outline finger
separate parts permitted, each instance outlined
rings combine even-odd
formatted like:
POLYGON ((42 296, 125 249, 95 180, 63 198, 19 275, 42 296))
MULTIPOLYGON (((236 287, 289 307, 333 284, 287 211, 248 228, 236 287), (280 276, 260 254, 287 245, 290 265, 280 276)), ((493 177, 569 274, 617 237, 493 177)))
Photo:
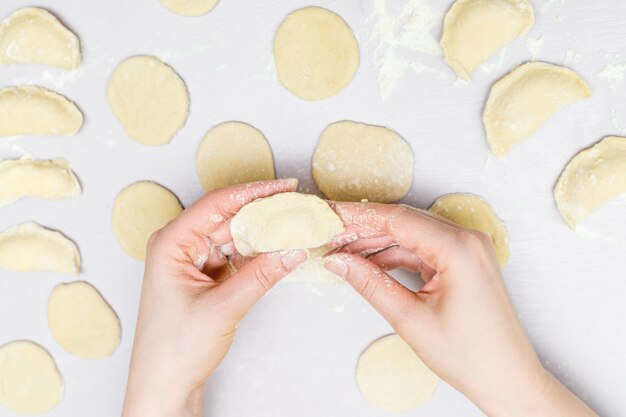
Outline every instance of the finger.
POLYGON ((384 270, 402 269, 419 274, 424 282, 429 282, 437 272, 426 264, 423 261, 414 251, 398 246, 394 246, 369 256, 367 259, 384 270))
POLYGON ((360 239, 344 246, 340 252, 359 254, 366 257, 374 253, 382 251, 392 246, 397 245, 393 238, 387 235, 384 235, 376 237, 360 239))

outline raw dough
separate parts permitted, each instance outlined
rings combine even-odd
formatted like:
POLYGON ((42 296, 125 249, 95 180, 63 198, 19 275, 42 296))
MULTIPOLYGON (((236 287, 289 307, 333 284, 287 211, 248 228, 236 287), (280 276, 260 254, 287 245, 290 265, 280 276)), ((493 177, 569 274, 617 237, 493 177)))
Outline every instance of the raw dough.
POLYGON ((505 265, 509 258, 508 235, 505 225, 497 216, 488 202, 481 197, 473 194, 463 193, 445 195, 437 199, 430 208, 429 211, 439 215, 463 227, 479 231, 488 235, 491 239, 493 243, 498 261, 501 267, 505 265))
POLYGON ((567 68, 540 62, 532 62, 520 66, 501 79, 493 86, 484 111, 483 119, 489 143, 494 154, 498 156, 504 156, 517 144, 529 137, 534 133, 551 117, 562 108, 574 102, 591 96, 591 90, 584 80, 573 71, 567 68))
POLYGON ((35 415, 44 413, 52 409, 61 401, 63 394, 64 382, 51 355, 42 347, 34 342, 26 341, 14 341, 0 347, 0 404, 13 412, 24 415, 35 415))
POLYGON ((211 11, 220 0, 160 0, 162 5, 164 6, 174 13, 184 16, 198 16, 203 15, 211 11))
POLYGON ((411 348, 398 335, 394 334, 382 338, 371 344, 361 355, 356 370, 356 382, 363 396, 374 406, 384 411, 393 412, 405 412, 421 404, 431 398, 437 387, 439 379, 434 373, 427 368, 411 348))
POLYGON ((125 252, 130 256, 139 260, 144 260, 146 255, 146 245, 151 234, 165 225, 180 214, 183 209, 177 197, 169 190, 153 182, 147 181, 140 181, 129 185, 118 194, 114 204, 112 218, 112 226, 113 232, 125 252))
POLYGON ((352 31, 343 19, 329 10, 318 7, 306 7, 290 13, 280 25, 275 35, 273 50, 278 78, 285 88, 295 95, 306 100, 319 100, 335 95, 347 86, 353 78, 359 66, 359 47, 352 31))
POLYGON ((116 314, 95 288, 87 282, 78 281, 70 283, 57 285, 51 293, 48 304, 48 321, 51 332, 56 341, 68 352, 85 359, 96 359, 110 356, 119 345, 121 333, 120 323, 116 314))
POLYGON ((452 6, 446 15, 441 43, 447 63, 451 66, 460 78, 467 80, 478 66, 516 37, 526 33, 534 24, 534 15, 531 3, 527 0, 457 0, 452 6))
POLYGON ((19 64, 37 64, 54 66, 70 70, 78 68, 81 62, 80 42, 76 35, 66 28, 58 19, 45 9, 37 8, 23 8, 15 12, 3 21, 0 30, 0 65, 19 64))
POLYGON ((61 157, 51 160, 38 160, 26 157, 20 159, 0 161, 0 207, 11 203, 27 196, 52 200, 56 200, 77 197, 81 192, 81 186, 67 161, 61 157))
POLYGON ((107 95, 109 103, 114 114, 129 136, 136 141, 146 145, 155 146, 164 145, 170 142, 173 137, 184 125, 188 115, 189 105, 189 98, 187 90, 183 81, 173 69, 156 58, 151 56, 136 56, 127 59, 118 65, 111 76, 108 84, 107 95))
POLYGON ((329 242, 333 237, 342 233, 344 229, 343 224, 337 215, 326 202, 316 196, 291 192, 274 195, 270 197, 258 199, 242 208, 231 220, 230 229, 234 244, 239 253, 246 256, 261 253, 285 250, 317 248, 329 242))
POLYGON ((196 157, 196 169, 202 185, 207 192, 215 189, 248 182, 275 179, 273 156, 270 146, 261 132, 252 126, 241 122, 225 122, 214 127, 207 133, 199 147, 196 157))
POLYGON ((38 86, 21 86, 19 87, 8 87, 0 90, 0 132, 0 136, 32 135, 41 136, 54 136, 58 135, 71 136, 75 135, 81 127, 83 122, 83 116, 74 103, 54 92, 38 86))
POLYGON ((560 212, 570 227, 575 228, 583 219, 609 201, 626 193, 626 137, 607 137, 592 147, 583 151, 574 157, 566 166, 557 183, 554 193, 560 212))
POLYGON ((26 222, 7 229, 0 233, 0 268, 26 272, 43 271, 54 272, 72 275, 77 275, 80 269, 80 256, 78 248, 75 243, 59 232, 47 229, 33 222, 26 222))
POLYGON ((410 189, 413 179, 414 156, 410 145, 392 129, 349 121, 341 121, 329 125, 322 134, 312 159, 312 167, 313 179, 321 191, 330 199, 342 201, 360 201, 364 199, 375 202, 390 203, 398 200, 405 196, 410 189))

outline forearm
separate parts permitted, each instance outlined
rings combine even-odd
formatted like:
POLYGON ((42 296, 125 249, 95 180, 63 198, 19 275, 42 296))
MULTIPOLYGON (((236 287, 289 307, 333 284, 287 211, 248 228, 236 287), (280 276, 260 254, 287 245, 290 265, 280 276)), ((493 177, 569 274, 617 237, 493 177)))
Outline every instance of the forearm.
POLYGON ((203 386, 193 390, 190 394, 180 391, 178 387, 173 386, 161 393, 156 392, 150 389, 150 384, 129 384, 126 394, 122 413, 122 417, 143 417, 147 416, 156 417, 201 417, 202 413, 203 393, 203 386))

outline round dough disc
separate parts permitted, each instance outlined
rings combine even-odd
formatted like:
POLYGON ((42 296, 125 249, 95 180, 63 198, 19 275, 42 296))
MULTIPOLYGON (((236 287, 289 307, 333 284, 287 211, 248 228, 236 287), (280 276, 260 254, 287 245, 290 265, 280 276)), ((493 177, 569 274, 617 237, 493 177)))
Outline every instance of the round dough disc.
POLYGON ((164 6, 174 13, 184 16, 198 16, 203 15, 211 11, 220 0, 160 0, 162 5, 164 6))
POLYGON ((0 348, 0 404, 12 411, 24 415, 35 415, 43 413, 52 409, 62 400, 64 381, 57 368, 54 360, 46 350, 34 342, 26 341, 13 341, 0 348))
POLYGON ((329 125, 322 134, 313 157, 313 178, 319 189, 329 198, 340 201, 359 201, 366 199, 373 202, 390 203, 398 200, 405 196, 410 189, 413 179, 414 156, 410 145, 392 129, 349 121, 341 121, 329 125))
POLYGON ((114 204, 112 218, 112 229, 119 243, 128 255, 139 260, 144 260, 146 255, 146 245, 151 234, 164 226, 182 212, 183 208, 175 195, 165 188, 153 182, 147 181, 141 181, 129 185, 118 194, 114 204))
POLYGON ((343 19, 329 10, 318 7, 306 7, 295 11, 288 15, 279 27, 275 35, 273 50, 278 78, 285 88, 300 98, 307 100, 319 100, 335 95, 350 83, 359 66, 359 47, 352 31, 343 19))
POLYGON ((261 132, 252 126, 241 122, 225 122, 212 128, 204 138, 198 149, 196 157, 196 169, 202 185, 207 192, 216 189, 249 182, 274 179, 275 175, 273 156, 270 146, 261 132))
POLYGON ((388 412, 405 412, 421 404, 431 398, 437 387, 439 379, 419 358, 406 342, 397 335, 393 334, 382 338, 374 342, 361 354, 356 370, 356 382, 363 396, 375 407, 388 412))
POLYGON ((119 344, 121 333, 120 323, 116 314, 95 288, 87 282, 79 281, 70 283, 57 285, 52 292, 48 304, 48 321, 51 332, 56 341, 68 352, 85 359, 97 359, 109 356, 113 353, 119 344))
POLYGON ((189 103, 189 98, 184 82, 173 69, 156 58, 151 56, 136 56, 127 59, 118 65, 111 76, 108 84, 107 95, 109 103, 114 114, 130 137, 140 143, 152 146, 164 145, 169 143, 178 130, 184 125, 188 115, 189 103))

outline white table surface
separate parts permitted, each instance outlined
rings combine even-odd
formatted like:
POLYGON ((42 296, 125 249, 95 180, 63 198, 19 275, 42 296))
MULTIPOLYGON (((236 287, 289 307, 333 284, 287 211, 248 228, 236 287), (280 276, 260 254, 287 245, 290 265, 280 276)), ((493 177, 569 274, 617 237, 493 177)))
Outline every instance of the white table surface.
MULTIPOLYGON (((186 206, 203 194, 194 166, 196 148, 209 127, 227 120, 247 121, 264 132, 273 148, 278 176, 300 177, 304 190, 311 189, 310 158, 321 131, 331 122, 346 119, 393 127, 412 145, 415 153, 415 181, 406 202, 425 209, 439 195, 451 192, 474 192, 489 200, 510 231, 511 260, 503 272, 518 312, 544 364, 603 416, 626 415, 626 228, 624 199, 615 201, 590 218, 578 234, 568 229, 556 209, 551 190, 563 166, 574 154, 605 136, 626 130, 626 84, 615 70, 597 76, 608 64, 626 61, 626 1, 534 0, 538 24, 477 72, 471 85, 459 84, 441 58, 404 47, 397 48, 406 60, 428 70, 406 70, 385 101, 381 100, 374 54, 380 39, 371 37, 377 18, 366 20, 384 0, 265 1, 224 0, 209 14, 199 18, 182 18, 168 11, 155 0, 40 0, 35 4, 51 9, 78 33, 83 45, 84 65, 73 75, 58 69, 33 66, 0 67, 0 86, 33 82, 59 91, 78 103, 87 120, 77 137, 0 139, 0 158, 18 157, 22 148, 39 158, 66 157, 77 172, 85 189, 81 198, 54 203, 28 199, 0 209, 0 230, 28 219, 63 231, 80 245, 84 268, 79 278, 93 283, 117 311, 124 329, 121 345, 111 358, 88 362, 69 355, 54 341, 47 327, 47 298, 53 286, 73 278, 56 274, 0 272, 0 345, 16 339, 32 339, 51 351, 66 382, 65 400, 47 416, 119 416, 123 398, 141 282, 142 264, 125 255, 110 230, 111 205, 118 191, 135 180, 154 180, 173 190, 186 206), (340 13, 357 35, 361 50, 360 69, 347 89, 331 99, 314 102, 301 101, 279 85, 270 62, 274 29, 289 11, 313 3, 340 13), (563 111, 506 159, 490 158, 480 118, 489 86, 512 67, 534 57, 571 65, 590 83, 596 95, 563 111), (104 93, 107 80, 117 62, 136 54, 155 54, 173 66, 186 82, 192 99, 189 121, 168 146, 145 147, 129 139, 111 113, 104 93), (541 48, 528 48, 527 39, 540 39, 541 48)), ((285 282, 264 298, 243 322, 231 351, 207 386, 206 416, 384 416, 361 397, 352 378, 359 353, 373 340, 391 332, 390 326, 348 287, 285 282)), ((442 382, 432 400, 406 414, 413 416, 478 416, 483 414, 460 394, 442 382)), ((441 14, 452 0, 407 0, 418 12, 428 7, 441 14)), ((15 0, 0 2, 0 17, 31 3, 15 0)), ((397 15, 405 0, 387 0, 388 13, 397 15)), ((440 18, 427 34, 438 39, 441 29, 440 18)), ((0 406, 1 416, 13 414, 0 406)))

